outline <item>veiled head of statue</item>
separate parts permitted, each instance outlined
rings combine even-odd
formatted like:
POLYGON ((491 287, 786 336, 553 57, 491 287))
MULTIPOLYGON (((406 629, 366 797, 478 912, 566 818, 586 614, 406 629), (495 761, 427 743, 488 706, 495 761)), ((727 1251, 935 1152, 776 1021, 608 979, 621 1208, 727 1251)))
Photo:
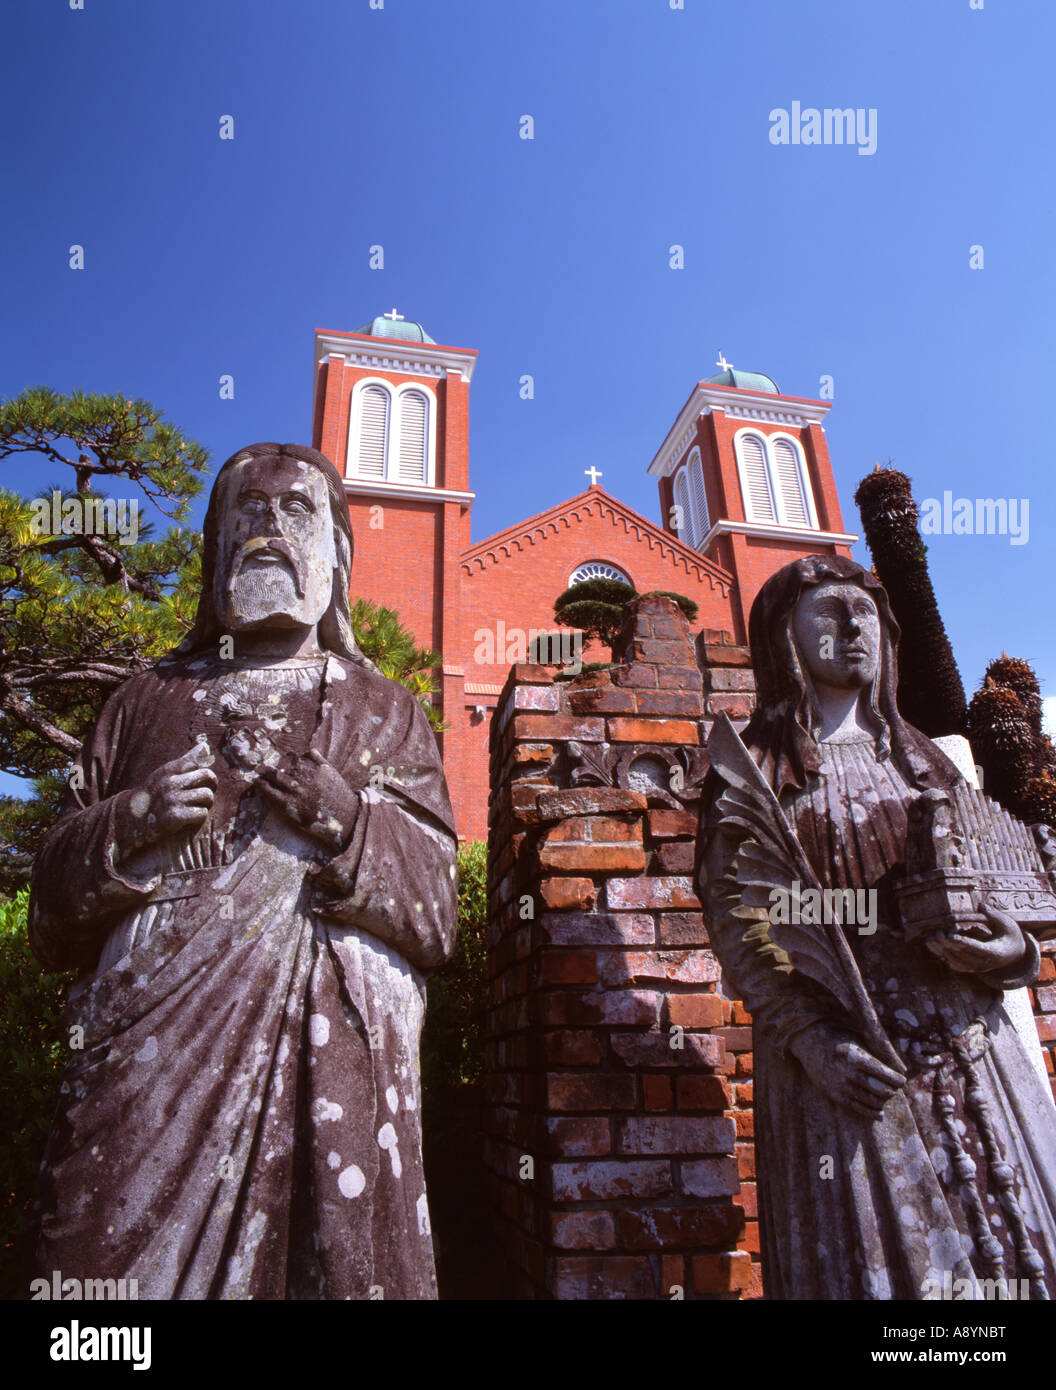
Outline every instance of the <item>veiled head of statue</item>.
POLYGON ((324 455, 304 446, 262 442, 239 450, 221 468, 214 483, 204 525, 202 594, 195 626, 179 650, 184 653, 213 645, 223 634, 264 627, 317 626, 320 647, 361 661, 352 633, 348 598, 353 542, 340 475, 324 455))
POLYGON ((900 634, 883 588, 875 576, 854 561, 843 556, 810 556, 793 562, 772 575, 757 595, 750 616, 750 640, 760 707, 780 707, 793 712, 808 731, 813 725, 813 685, 825 684, 841 688, 869 686, 871 706, 881 720, 885 693, 894 705, 897 682, 897 643, 900 634))
POLYGON ((897 707, 897 650, 900 632, 883 586, 875 575, 848 557, 810 555, 786 565, 767 580, 754 601, 749 619, 749 637, 757 690, 757 709, 743 736, 747 743, 759 749, 776 786, 802 785, 805 773, 818 767, 816 684, 861 688, 876 735, 877 757, 894 759, 918 785, 948 785, 957 772, 931 741, 903 721, 897 707))
POLYGON ((790 631, 801 668, 815 686, 847 690, 871 686, 878 671, 880 646, 880 619, 875 602, 865 589, 852 581, 829 579, 803 591, 791 616, 790 631))

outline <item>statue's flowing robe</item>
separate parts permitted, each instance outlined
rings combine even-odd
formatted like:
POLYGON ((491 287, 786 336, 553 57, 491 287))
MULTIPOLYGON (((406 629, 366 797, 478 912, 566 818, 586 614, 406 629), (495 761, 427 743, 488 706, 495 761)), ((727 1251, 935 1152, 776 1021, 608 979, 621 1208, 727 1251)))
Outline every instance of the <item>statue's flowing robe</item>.
POLYGON ((878 762, 871 742, 821 745, 821 773, 800 790, 787 789, 780 801, 823 888, 876 889, 875 933, 860 933, 855 923, 843 927, 884 1031, 908 1069, 908 1082, 873 1123, 828 1096, 825 1076, 811 1078, 787 1046, 799 1031, 820 1019, 841 1027, 849 1023, 832 998, 775 956, 765 924, 734 915, 742 894, 736 880, 737 834, 723 835, 716 797, 705 813, 713 833, 703 865, 701 892, 714 945, 729 985, 753 1014, 755 1074, 754 1105, 764 1290, 776 1299, 887 1299, 1015 1297, 1056 1297, 1056 1113, 1002 1004, 1002 990, 1033 982, 1038 968, 1037 944, 1028 939, 1027 960, 1002 974, 974 975, 953 971, 918 942, 904 940, 884 876, 904 859, 908 805, 917 794, 891 760, 878 762))
POLYGON ((455 930, 455 834, 436 740, 410 692, 357 663, 336 657, 255 669, 204 657, 169 661, 126 682, 109 700, 82 754, 84 781, 42 847, 31 888, 31 941, 50 966, 85 968, 71 1001, 70 1023, 84 1028, 82 1048, 72 1051, 42 1171, 39 1272, 48 1278, 135 1278, 141 1299, 435 1298, 435 1274, 421 1154, 418 1049, 424 1010, 424 977, 451 955, 455 930), (114 855, 114 814, 156 768, 195 747, 220 780, 209 821, 194 835, 175 836, 127 863, 114 855), (350 841, 335 855, 253 788, 260 766, 314 749, 341 773, 362 803, 350 841))

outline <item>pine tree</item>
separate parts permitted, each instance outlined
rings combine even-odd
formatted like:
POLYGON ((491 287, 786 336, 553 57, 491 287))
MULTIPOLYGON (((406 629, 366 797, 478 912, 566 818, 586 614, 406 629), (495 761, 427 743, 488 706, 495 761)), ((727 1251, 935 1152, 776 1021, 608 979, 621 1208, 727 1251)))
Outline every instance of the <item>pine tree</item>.
POLYGON ((900 631, 898 705, 905 718, 930 737, 965 733, 966 704, 964 690, 937 605, 928 570, 925 547, 919 533, 917 508, 912 496, 911 480, 898 470, 878 466, 859 483, 854 499, 860 511, 865 537, 872 555, 874 571, 886 589, 900 631))
POLYGON ((110 691, 135 671, 145 669, 180 640, 194 616, 200 577, 199 534, 178 524, 155 540, 151 523, 138 520, 143 500, 174 523, 185 520, 190 500, 201 491, 208 454, 145 401, 76 392, 66 397, 40 386, 0 403, 0 458, 31 456, 43 483, 35 500, 0 489, 0 769, 34 782, 37 796, 25 802, 6 797, 0 804, 0 891, 9 892, 24 880, 37 842, 53 820, 65 773, 110 691), (125 503, 123 536, 89 516, 90 510, 108 498, 125 503), (47 477, 70 469, 74 486, 47 477), (137 506, 136 528, 130 526, 132 502, 137 506))
POLYGON ((449 726, 444 722, 442 712, 433 704, 432 697, 439 689, 434 672, 441 662, 441 654, 432 650, 418 647, 413 634, 402 626, 398 612, 360 597, 354 604, 352 610, 353 629, 360 649, 384 675, 406 686, 421 704, 434 731, 442 732, 449 726))

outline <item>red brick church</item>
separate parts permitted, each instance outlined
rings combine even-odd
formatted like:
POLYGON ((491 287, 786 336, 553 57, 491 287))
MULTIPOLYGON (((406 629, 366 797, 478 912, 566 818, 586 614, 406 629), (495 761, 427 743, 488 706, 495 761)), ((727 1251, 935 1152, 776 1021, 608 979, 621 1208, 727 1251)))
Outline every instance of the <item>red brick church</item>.
POLYGON ((564 588, 596 573, 626 579, 640 592, 657 589, 684 593, 700 605, 696 628, 721 629, 744 643, 751 602, 768 575, 798 555, 849 552, 855 538, 844 529, 823 427, 830 403, 782 395, 771 378, 718 363, 723 370, 694 386, 647 469, 658 483, 660 524, 635 512, 600 486, 593 466, 587 490, 483 540, 472 538, 469 454, 469 393, 477 351, 437 344, 420 325, 390 312, 356 332, 316 332, 313 442, 343 473, 355 543, 353 592, 395 609, 420 644, 442 653, 441 706, 450 730, 442 735, 443 758, 461 839, 484 839, 487 831, 489 721, 512 661, 525 659, 523 634, 554 630, 553 601, 564 588))

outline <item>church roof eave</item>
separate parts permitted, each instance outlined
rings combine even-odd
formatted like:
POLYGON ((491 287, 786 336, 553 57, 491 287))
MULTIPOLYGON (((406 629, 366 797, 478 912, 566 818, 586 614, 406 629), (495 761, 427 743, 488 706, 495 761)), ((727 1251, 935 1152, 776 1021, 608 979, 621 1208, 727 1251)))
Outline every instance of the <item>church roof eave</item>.
MULTIPOLYGON (((596 485, 523 522, 519 523, 471 545, 460 557, 463 571, 470 574, 475 561, 483 570, 490 559, 492 563, 500 563, 501 557, 493 553, 511 545, 528 546, 547 540, 546 530, 561 517, 596 502, 629 525, 639 530, 650 545, 668 549, 672 558, 695 567, 701 580, 707 579, 727 592, 733 589, 734 577, 730 572, 618 500, 596 485)), ((620 559, 614 555, 613 563, 620 559)))

